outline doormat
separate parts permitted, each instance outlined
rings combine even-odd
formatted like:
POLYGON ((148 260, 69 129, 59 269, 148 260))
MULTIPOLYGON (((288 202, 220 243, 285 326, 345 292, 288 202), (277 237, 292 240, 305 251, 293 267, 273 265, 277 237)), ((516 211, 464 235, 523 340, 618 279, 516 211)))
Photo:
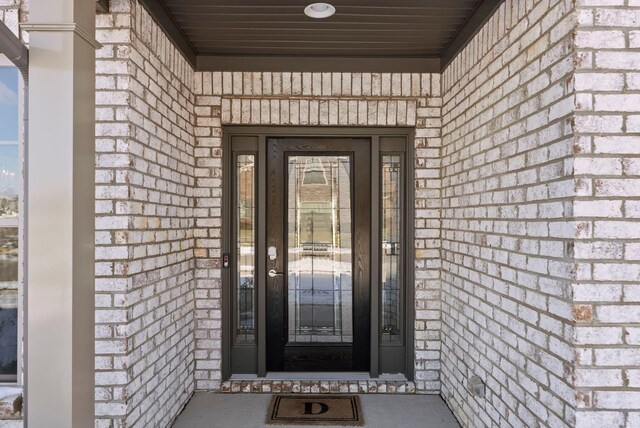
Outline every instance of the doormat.
POLYGON ((266 424, 282 424, 336 426, 364 426, 364 421, 358 395, 274 395, 270 402, 266 424))

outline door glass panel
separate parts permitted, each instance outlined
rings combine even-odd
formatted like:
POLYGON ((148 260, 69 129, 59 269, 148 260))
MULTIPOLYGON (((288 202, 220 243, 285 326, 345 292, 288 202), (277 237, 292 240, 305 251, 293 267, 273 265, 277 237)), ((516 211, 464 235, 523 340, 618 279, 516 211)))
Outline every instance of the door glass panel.
POLYGON ((353 343, 352 248, 351 163, 350 156, 289 156, 287 182, 288 190, 287 201, 288 255, 287 263, 288 281, 288 342, 314 342, 353 343))
POLYGON ((401 157, 397 155, 383 155, 382 160, 382 258, 381 276, 382 282, 382 342, 400 342, 401 298, 401 274, 400 270, 401 242, 402 231, 400 222, 401 216, 401 157))
POLYGON ((256 230, 255 213, 255 155, 237 155, 235 168, 236 172, 236 216, 236 273, 236 343, 255 343, 255 313, 254 302, 256 230))

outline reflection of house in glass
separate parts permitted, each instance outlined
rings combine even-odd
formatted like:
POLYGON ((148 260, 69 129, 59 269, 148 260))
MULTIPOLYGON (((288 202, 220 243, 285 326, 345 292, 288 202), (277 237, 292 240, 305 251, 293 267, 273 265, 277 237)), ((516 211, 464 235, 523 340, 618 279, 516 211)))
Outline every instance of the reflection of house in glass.
POLYGON ((0 217, 17 217, 19 208, 18 201, 18 196, 20 185, 19 162, 19 158, 18 154, 19 150, 18 144, 13 142, 0 144, 0 217))
POLYGON ((13 217, 18 215, 18 196, 12 197, 0 197, 0 217, 13 217))
POLYGON ((352 227, 350 158, 346 156, 290 156, 288 164, 288 180, 287 184, 288 208, 288 274, 289 340, 295 342, 335 342, 352 343, 352 227))

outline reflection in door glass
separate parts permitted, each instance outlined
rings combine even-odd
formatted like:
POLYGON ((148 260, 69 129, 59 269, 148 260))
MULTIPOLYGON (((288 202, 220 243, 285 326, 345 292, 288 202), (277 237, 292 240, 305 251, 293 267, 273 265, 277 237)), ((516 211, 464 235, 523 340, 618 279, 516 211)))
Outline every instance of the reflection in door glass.
POLYGON ((17 372, 17 348, 18 292, 18 228, 0 228, 0 375, 15 375, 17 372))
POLYGON ((236 159, 236 202, 235 213, 236 223, 235 227, 236 233, 236 300, 236 343, 254 343, 255 339, 254 331, 255 321, 254 313, 255 253, 255 176, 255 155, 238 155, 236 159))
POLYGON ((17 218, 19 209, 19 201, 18 197, 20 188, 20 178, 19 147, 17 143, 7 142, 2 142, 0 145, 0 218, 9 218, 7 217, 17 218))
POLYGON ((288 215, 288 334, 290 342, 314 342, 353 343, 352 294, 352 224, 350 156, 289 156, 288 161, 287 197, 288 215))
POLYGON ((19 112, 22 105, 19 94, 20 78, 18 69, 14 67, 0 67, 0 216, 3 226, 0 230, 0 381, 19 382, 19 363, 21 359, 19 352, 19 344, 22 338, 17 334, 20 320, 18 308, 20 281, 19 244, 21 232, 18 216, 20 204, 19 199, 22 192, 20 153, 22 149, 19 125, 19 112))
POLYGON ((401 238, 402 232, 400 221, 401 217, 401 157, 397 155, 383 155, 382 160, 382 254, 381 260, 382 264, 382 342, 398 342, 400 338, 400 316, 401 312, 400 277, 401 238))

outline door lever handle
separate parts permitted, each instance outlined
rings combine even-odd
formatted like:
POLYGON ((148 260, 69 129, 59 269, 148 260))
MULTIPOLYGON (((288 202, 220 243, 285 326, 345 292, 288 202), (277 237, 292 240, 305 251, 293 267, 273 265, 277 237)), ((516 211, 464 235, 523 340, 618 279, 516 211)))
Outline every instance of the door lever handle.
POLYGON ((272 278, 273 278, 277 276, 282 276, 285 274, 282 272, 277 272, 273 269, 272 269, 268 271, 268 276, 272 278))

